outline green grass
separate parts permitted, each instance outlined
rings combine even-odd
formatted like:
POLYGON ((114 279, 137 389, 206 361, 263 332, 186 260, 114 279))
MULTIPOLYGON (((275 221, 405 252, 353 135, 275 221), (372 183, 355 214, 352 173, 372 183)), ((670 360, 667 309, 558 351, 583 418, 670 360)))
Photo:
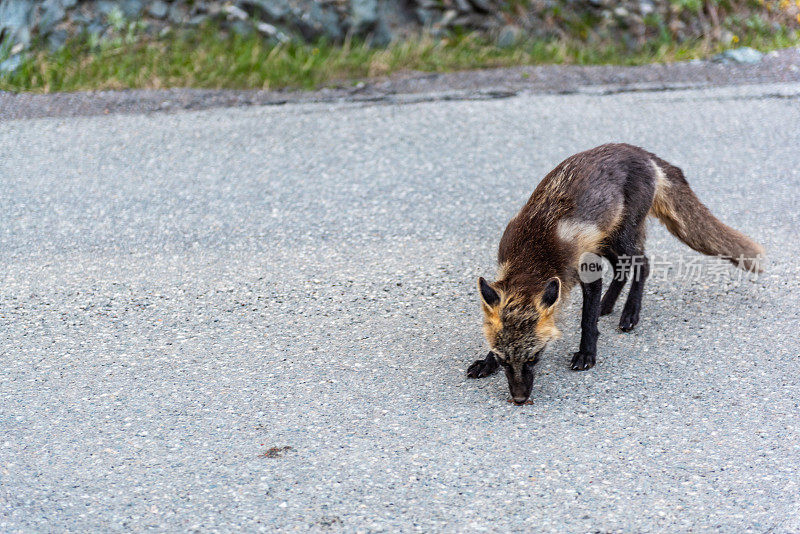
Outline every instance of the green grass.
MULTIPOLYGON (((631 65, 706 57, 722 50, 725 46, 704 41, 678 43, 662 38, 632 50, 619 43, 589 43, 578 40, 527 41, 506 49, 500 49, 487 40, 472 34, 441 39, 426 37, 395 43, 384 49, 371 48, 365 43, 348 42, 342 45, 289 43, 273 46, 258 37, 225 36, 211 27, 172 36, 168 39, 155 39, 131 32, 113 41, 97 43, 87 38, 76 38, 54 54, 41 47, 32 53, 15 73, 0 77, 0 90, 43 92, 143 88, 187 87, 206 88, 264 89, 293 88, 311 89, 326 85, 346 84, 353 80, 387 75, 408 70, 439 72, 466 69, 539 64, 616 64, 631 65)), ((747 45, 764 51, 800 44, 799 32, 783 31, 773 35, 740 36, 737 46, 747 45)))

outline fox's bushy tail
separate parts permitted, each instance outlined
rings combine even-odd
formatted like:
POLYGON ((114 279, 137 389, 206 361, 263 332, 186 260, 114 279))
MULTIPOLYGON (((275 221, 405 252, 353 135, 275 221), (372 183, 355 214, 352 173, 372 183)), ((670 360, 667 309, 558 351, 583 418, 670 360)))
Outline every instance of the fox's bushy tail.
POLYGON ((728 226, 715 217, 693 192, 680 169, 665 162, 659 162, 656 166, 656 191, 651 213, 661 221, 671 233, 693 249, 707 255, 723 257, 739 267, 753 272, 762 272, 765 252, 762 246, 740 232, 728 226))

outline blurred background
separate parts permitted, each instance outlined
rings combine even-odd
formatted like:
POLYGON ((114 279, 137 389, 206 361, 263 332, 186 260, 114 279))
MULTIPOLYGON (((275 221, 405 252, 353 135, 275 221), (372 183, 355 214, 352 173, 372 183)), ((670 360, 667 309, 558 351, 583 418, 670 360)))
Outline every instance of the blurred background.
POLYGON ((42 92, 103 89, 184 87, 273 89, 282 87, 309 88, 347 83, 358 78, 387 76, 400 71, 436 71, 551 63, 578 64, 635 64, 705 58, 744 63, 758 61, 763 52, 800 43, 800 0, 245 0, 0 0, 0 90, 42 92))

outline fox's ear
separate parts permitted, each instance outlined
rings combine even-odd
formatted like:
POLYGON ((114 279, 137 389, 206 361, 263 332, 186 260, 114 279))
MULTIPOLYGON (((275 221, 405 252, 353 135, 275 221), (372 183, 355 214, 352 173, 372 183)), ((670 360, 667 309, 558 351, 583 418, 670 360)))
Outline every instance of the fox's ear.
POLYGON ((478 282, 481 296, 484 303, 490 308, 495 306, 499 304, 501 299, 497 291, 482 277, 480 277, 478 282))
POLYGON ((541 304, 543 308, 548 309, 552 307, 560 298, 561 284, 559 277, 553 277, 547 281, 541 299, 541 304))

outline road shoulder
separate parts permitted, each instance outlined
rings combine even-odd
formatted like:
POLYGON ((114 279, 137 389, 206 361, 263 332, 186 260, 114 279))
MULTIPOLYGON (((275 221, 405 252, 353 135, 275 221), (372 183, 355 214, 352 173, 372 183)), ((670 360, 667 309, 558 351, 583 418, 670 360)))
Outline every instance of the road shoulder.
POLYGON ((443 73, 406 73, 382 79, 343 84, 314 91, 207 90, 191 89, 141 90, 39 94, 0 92, 0 120, 29 119, 33 118, 89 116, 120 113, 133 114, 261 105, 281 105, 295 103, 330 103, 347 102, 380 104, 446 100, 478 100, 504 98, 523 93, 565 94, 587 92, 599 94, 639 91, 653 91, 788 82, 800 82, 800 48, 790 48, 769 53, 757 64, 724 64, 711 61, 702 61, 636 66, 582 66, 548 65, 443 73))

